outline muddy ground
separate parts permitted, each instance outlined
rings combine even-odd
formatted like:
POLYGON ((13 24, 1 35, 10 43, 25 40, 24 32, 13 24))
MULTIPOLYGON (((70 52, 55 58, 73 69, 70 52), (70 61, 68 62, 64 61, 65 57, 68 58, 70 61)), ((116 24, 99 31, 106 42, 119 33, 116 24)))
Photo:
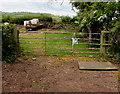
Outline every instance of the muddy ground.
POLYGON ((118 72, 116 71, 87 71, 79 70, 78 65, 78 61, 82 60, 83 61, 93 61, 93 59, 89 58, 78 57, 66 56, 41 56, 39 57, 34 58, 32 57, 26 57, 18 58, 16 64, 13 64, 3 63, 3 92, 118 92, 118 72))

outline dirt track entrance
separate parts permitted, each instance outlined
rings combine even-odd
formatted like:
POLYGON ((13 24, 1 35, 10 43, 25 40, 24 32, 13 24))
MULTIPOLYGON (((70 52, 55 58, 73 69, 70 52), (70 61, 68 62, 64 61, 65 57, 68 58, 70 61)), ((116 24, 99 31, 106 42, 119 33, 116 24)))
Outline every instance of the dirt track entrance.
POLYGON ((118 72, 116 71, 83 71, 79 70, 78 65, 78 61, 82 61, 80 60, 87 61, 93 61, 93 57, 92 59, 87 57, 87 58, 80 57, 64 56, 39 56, 41 57, 37 57, 36 60, 32 60, 32 57, 23 57, 18 59, 18 63, 16 64, 10 65, 12 64, 3 63, 3 92, 118 92, 118 76, 117 78, 118 72))

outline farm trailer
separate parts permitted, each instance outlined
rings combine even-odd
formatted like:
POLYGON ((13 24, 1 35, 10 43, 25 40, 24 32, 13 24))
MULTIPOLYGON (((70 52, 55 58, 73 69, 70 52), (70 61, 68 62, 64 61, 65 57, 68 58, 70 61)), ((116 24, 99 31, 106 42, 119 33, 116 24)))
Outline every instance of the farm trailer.
POLYGON ((26 24, 26 25, 25 27, 27 31, 30 31, 40 29, 43 27, 44 27, 44 25, 40 23, 36 24, 26 24))
POLYGON ((24 25, 27 31, 30 31, 44 28, 45 26, 46 28, 46 24, 45 24, 41 22, 40 23, 38 19, 31 19, 33 20, 25 21, 24 20, 24 25))

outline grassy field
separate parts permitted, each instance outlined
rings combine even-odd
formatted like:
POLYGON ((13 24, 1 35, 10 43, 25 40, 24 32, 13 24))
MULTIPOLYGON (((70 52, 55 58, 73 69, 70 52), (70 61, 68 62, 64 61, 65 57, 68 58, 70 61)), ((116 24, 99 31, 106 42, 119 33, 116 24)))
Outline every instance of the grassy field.
MULTIPOLYGON (((90 47, 86 44, 75 44, 72 48, 72 40, 73 34, 48 34, 44 35, 46 34, 36 33, 21 33, 20 36, 20 40, 21 46, 24 52, 26 52, 30 54, 43 55, 96 55, 99 53, 89 53, 92 52, 99 52, 99 49, 87 49, 92 47, 90 47), (61 39, 64 38, 66 39, 61 39)), ((87 43, 87 41, 80 40, 77 42, 82 43, 87 43)))

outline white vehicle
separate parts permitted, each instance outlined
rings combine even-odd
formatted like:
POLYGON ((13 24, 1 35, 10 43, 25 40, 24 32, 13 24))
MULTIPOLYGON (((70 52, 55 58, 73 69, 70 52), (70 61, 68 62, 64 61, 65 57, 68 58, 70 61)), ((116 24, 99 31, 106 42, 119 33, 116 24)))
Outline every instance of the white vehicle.
POLYGON ((27 30, 32 30, 40 26, 42 24, 39 23, 39 19, 31 19, 33 20, 24 21, 24 26, 25 26, 27 30))
POLYGON ((29 21, 24 21, 24 26, 28 26, 26 25, 29 24, 29 21))
POLYGON ((39 19, 34 19, 30 20, 31 22, 31 24, 38 24, 39 23, 39 19))
POLYGON ((5 22, 4 25, 9 25, 9 23, 7 22, 5 22))

